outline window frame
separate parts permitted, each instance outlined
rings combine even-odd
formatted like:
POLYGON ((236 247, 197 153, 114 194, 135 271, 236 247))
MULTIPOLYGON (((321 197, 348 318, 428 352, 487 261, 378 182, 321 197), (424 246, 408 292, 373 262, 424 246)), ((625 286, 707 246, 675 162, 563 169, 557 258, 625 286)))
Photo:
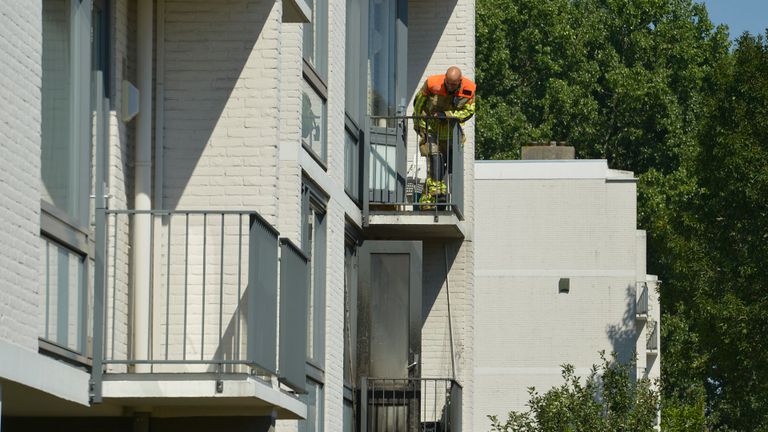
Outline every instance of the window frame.
MULTIPOLYGON (((74 204, 68 202, 66 209, 60 207, 45 198, 41 198, 49 207, 57 210, 56 215, 81 231, 88 231, 91 205, 89 198, 91 191, 92 170, 91 163, 92 140, 91 129, 91 103, 92 55, 93 51, 92 38, 93 25, 92 18, 93 8, 87 8, 91 3, 74 0, 62 0, 65 4, 69 29, 68 40, 69 86, 68 90, 69 98, 67 115, 69 119, 68 144, 72 153, 67 155, 69 160, 67 168, 74 177, 70 186, 76 188, 75 196, 67 196, 67 201, 74 200, 74 204)), ((43 173, 43 160, 41 156, 40 177, 41 186, 45 184, 43 173)), ((44 145, 45 127, 41 123, 41 152, 44 145)), ((45 81, 44 70, 40 78, 45 81)), ((41 100, 44 102, 45 98, 41 93, 41 100)))
MULTIPOLYGON (((327 84, 329 64, 329 50, 328 11, 329 5, 327 0, 314 0, 311 5, 313 16, 316 22, 310 23, 312 30, 315 34, 315 37, 323 42, 318 48, 318 53, 322 53, 322 62, 316 62, 314 66, 305 55, 305 46, 302 50, 302 71, 303 79, 321 100, 322 104, 323 129, 319 153, 301 139, 302 146, 308 153, 326 172, 327 168, 328 140, 328 116, 327 112, 328 96, 328 88, 327 84), (319 8, 319 14, 314 13, 319 8)), ((306 23, 302 33, 302 45, 306 38, 306 23)), ((304 116, 302 106, 302 117, 304 116)))
POLYGON ((343 367, 343 385, 351 389, 356 386, 357 342, 357 313, 359 266, 359 250, 362 237, 360 231, 347 221, 345 228, 344 296, 344 303, 343 336, 344 340, 343 367))
MULTIPOLYGON (((107 179, 99 179, 99 165, 106 165, 106 160, 97 159, 108 143, 109 123, 107 116, 108 105, 111 93, 110 65, 111 61, 111 0, 93 0, 89 2, 74 0, 64 0, 69 11, 70 43, 77 43, 70 49, 68 62, 76 63, 71 93, 75 99, 70 103, 70 116, 79 127, 78 133, 70 133, 70 137, 80 143, 76 150, 85 169, 79 169, 81 187, 76 198, 78 206, 82 207, 77 217, 73 217, 67 209, 63 209, 42 197, 40 201, 40 240, 68 251, 79 258, 83 279, 75 289, 82 291, 78 327, 83 339, 78 351, 60 344, 42 334, 38 335, 38 348, 41 353, 78 365, 92 366, 93 362, 92 330, 93 316, 92 303, 93 293, 93 259, 95 255, 95 236, 91 200, 94 196, 94 188, 100 190, 97 184, 107 179), (103 82, 94 82, 99 77, 103 82), (98 85, 101 90, 95 89, 94 85, 98 85), (95 129, 94 121, 99 122, 95 129)), ((49 272, 47 261, 39 264, 43 272, 49 272)), ((41 291, 49 288, 41 283, 39 287, 41 291)), ((42 162, 39 181, 43 181, 42 162)), ((39 318, 47 319, 44 311, 39 318)))
POLYGON ((348 197, 360 208, 362 204, 364 175, 364 162, 363 158, 364 152, 364 142, 365 136, 362 128, 359 128, 355 122, 345 113, 345 125, 344 132, 345 136, 344 159, 344 190, 348 197), (356 169, 356 172, 348 172, 347 160, 348 160, 346 140, 347 136, 354 140, 356 152, 351 157, 352 162, 356 169))
POLYGON ((348 158, 345 145, 345 165, 344 178, 345 192, 359 208, 363 209, 367 187, 367 161, 366 156, 368 147, 366 141, 367 115, 367 78, 368 56, 369 22, 369 2, 365 0, 346 0, 346 9, 345 18, 347 33, 345 37, 345 101, 344 108, 345 112, 344 121, 345 132, 356 140, 357 157, 352 159, 357 166, 357 172, 348 173, 346 162, 348 158), (357 88, 350 92, 349 89, 352 81, 349 76, 357 74, 357 88), (359 16, 351 16, 352 2, 357 2, 359 16), (348 176, 355 175, 357 184, 353 191, 348 188, 348 184, 354 185, 355 181, 348 176), (357 64, 353 64, 353 60, 357 60, 357 64), (349 32, 353 27, 355 32, 349 32), (356 53, 351 50, 356 48, 356 53))
MULTIPOLYGON (((315 161, 327 172, 328 136, 328 117, 327 112, 328 92, 326 84, 312 67, 306 60, 302 60, 303 68, 303 77, 304 81, 308 86, 322 101, 322 122, 323 126, 321 132, 321 147, 319 155, 310 145, 304 143, 303 136, 301 142, 302 146, 315 161)), ((302 105, 302 122, 304 114, 302 105)), ((305 90, 302 87, 302 94, 305 90)))
POLYGON ((307 393, 300 395, 300 400, 307 405, 307 419, 299 420, 297 430, 300 432, 322 432, 324 429, 324 424, 325 392, 324 383, 308 377, 306 383, 307 393), (314 392, 314 406, 316 415, 314 419, 310 419, 310 396, 311 392, 314 392), (311 429, 308 424, 309 420, 314 420, 314 425, 311 429))
POLYGON ((312 308, 308 322, 308 346, 310 341, 312 349, 307 352, 308 375, 312 374, 315 378, 320 379, 325 367, 325 321, 326 291, 327 277, 325 268, 327 255, 327 215, 326 204, 329 198, 310 180, 305 178, 302 183, 301 235, 302 239, 302 249, 309 258, 310 272, 310 281, 308 301, 308 308, 312 308), (314 216, 312 234, 312 239, 309 235, 308 222, 310 214, 314 216), (313 369, 317 373, 312 373, 313 369), (311 245, 311 249, 307 246, 311 245))
MULTIPOLYGON (((77 318, 77 333, 81 339, 81 346, 73 348, 61 343, 57 337, 46 337, 45 333, 38 335, 38 345, 40 350, 64 359, 88 365, 92 364, 92 341, 89 332, 92 321, 89 317, 90 313, 89 309, 91 289, 90 268, 90 260, 93 254, 69 242, 62 241, 55 236, 42 233, 40 239, 48 245, 62 249, 77 257, 79 270, 81 274, 78 278, 78 284, 74 286, 66 285, 68 296, 74 292, 78 292, 79 302, 75 305, 79 312, 77 318)), ((40 281, 46 285, 41 287, 40 296, 45 292, 46 298, 50 289, 47 276, 45 281, 40 281)), ((44 310, 40 318, 48 322, 48 302, 40 307, 44 310)), ((44 270, 48 273, 49 248, 46 252, 46 259, 44 270)), ((45 332, 50 328, 46 323, 45 332)), ((57 285, 60 291, 62 287, 57 285)))

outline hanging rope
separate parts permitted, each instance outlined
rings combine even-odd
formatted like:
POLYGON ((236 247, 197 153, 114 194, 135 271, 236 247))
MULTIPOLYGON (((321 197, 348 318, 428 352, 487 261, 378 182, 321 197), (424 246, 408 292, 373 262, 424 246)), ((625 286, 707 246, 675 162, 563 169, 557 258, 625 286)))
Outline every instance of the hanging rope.
POLYGON ((454 343, 452 327, 452 318, 450 298, 449 279, 448 254, 448 242, 445 242, 444 245, 445 278, 446 288, 446 293, 448 312, 448 323, 450 344, 451 358, 452 379, 456 381, 456 373, 455 358, 454 343))

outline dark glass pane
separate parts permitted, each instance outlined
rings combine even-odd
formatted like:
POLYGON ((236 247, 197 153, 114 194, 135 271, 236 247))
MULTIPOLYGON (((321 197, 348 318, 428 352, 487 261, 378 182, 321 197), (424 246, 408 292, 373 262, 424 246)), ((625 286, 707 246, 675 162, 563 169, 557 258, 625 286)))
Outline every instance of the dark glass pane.
POLYGON ((408 254, 371 254, 371 274, 377 276, 371 278, 371 295, 370 368, 371 377, 402 378, 407 377, 407 368, 409 344, 409 292, 410 258, 408 254))

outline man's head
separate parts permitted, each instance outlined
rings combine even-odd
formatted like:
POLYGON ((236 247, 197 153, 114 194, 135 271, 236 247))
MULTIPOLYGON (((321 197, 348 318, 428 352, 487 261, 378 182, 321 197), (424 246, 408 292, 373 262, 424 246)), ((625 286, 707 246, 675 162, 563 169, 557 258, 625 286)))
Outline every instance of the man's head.
POLYGON ((461 86, 462 76, 461 70, 455 66, 451 66, 447 71, 445 75, 445 82, 446 90, 450 93, 455 93, 459 88, 461 86))

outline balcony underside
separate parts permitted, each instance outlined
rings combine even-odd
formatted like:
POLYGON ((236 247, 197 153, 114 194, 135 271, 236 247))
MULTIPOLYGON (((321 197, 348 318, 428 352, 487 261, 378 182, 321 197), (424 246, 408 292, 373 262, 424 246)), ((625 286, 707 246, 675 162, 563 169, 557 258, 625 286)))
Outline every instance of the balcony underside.
POLYGON ((412 240, 442 238, 465 238, 467 230, 465 221, 461 221, 453 211, 427 211, 418 213, 410 212, 371 212, 369 216, 369 225, 366 230, 366 237, 373 239, 387 239, 412 240))
POLYGON ((306 405, 296 397, 275 387, 270 383, 246 374, 227 374, 223 375, 203 374, 105 374, 103 384, 103 398, 106 403, 126 406, 151 407, 153 417, 201 416, 270 416, 274 413, 278 419, 302 419, 306 417, 306 405))

